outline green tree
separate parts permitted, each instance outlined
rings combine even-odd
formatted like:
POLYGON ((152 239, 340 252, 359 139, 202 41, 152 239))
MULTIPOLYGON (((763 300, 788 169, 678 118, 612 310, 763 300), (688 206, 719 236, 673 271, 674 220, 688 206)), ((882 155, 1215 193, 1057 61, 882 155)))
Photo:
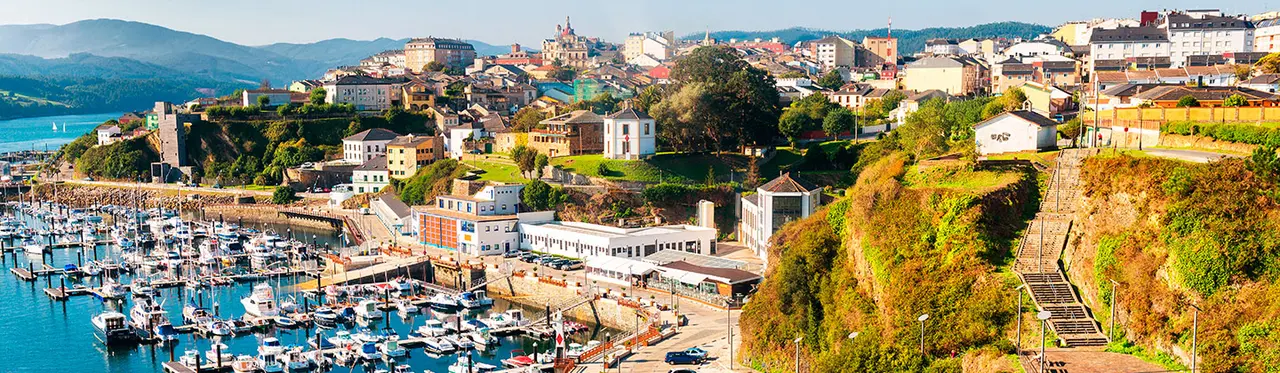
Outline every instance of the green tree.
POLYGON ((546 119, 546 115, 540 110, 531 106, 527 106, 517 111, 513 119, 512 131, 517 132, 527 132, 533 129, 545 127, 539 123, 546 119))
POLYGON ((327 96, 327 91, 323 88, 318 87, 311 90, 309 94, 309 103, 313 105, 321 105, 325 104, 327 96))
POLYGON ((801 167, 805 170, 823 170, 830 169, 829 156, 818 142, 810 143, 805 151, 801 167))
POLYGON ((700 131, 710 149, 716 151, 726 148, 736 148, 743 145, 770 143, 777 133, 777 122, 780 111, 774 79, 765 71, 752 66, 740 57, 735 49, 725 46, 699 47, 675 63, 671 73, 672 80, 677 87, 699 83, 705 93, 693 104, 694 112, 687 117, 700 131))
POLYGON ((812 120, 805 113, 789 109, 784 112, 779 120, 778 128, 780 133, 788 139, 793 144, 798 140, 802 133, 811 127, 812 120))
POLYGON ((1243 96, 1239 94, 1233 94, 1224 100, 1223 106, 1228 107, 1240 107, 1249 106, 1248 100, 1243 96))
POLYGON ((1256 147, 1250 158, 1245 161, 1246 168, 1260 178, 1274 185, 1280 183, 1280 155, 1277 154, 1277 147, 1272 145, 1256 147))
POLYGON ((522 201, 527 208, 534 211, 539 211, 556 210, 558 206, 568 201, 568 194, 563 188, 555 187, 539 180, 534 180, 526 184, 522 192, 522 201))
POLYGON ((423 66, 423 71, 435 72, 439 72, 445 70, 446 66, 442 63, 438 61, 431 61, 423 66))
POLYGON ((714 166, 708 166, 707 173, 705 177, 705 185, 712 186, 716 185, 716 176, 714 166))
POLYGON ((535 158, 535 170, 538 177, 542 176, 543 171, 549 164, 549 159, 547 155, 543 154, 537 154, 535 158))
POLYGON ((512 157, 521 173, 527 177, 536 169, 536 160, 539 155, 535 149, 524 146, 517 146, 512 149, 512 157))
POLYGON ((1187 95, 1180 98, 1177 103, 1176 107, 1199 107, 1200 105, 1199 101, 1194 97, 1190 95, 1187 95))
POLYGON ((1082 125, 1080 118, 1074 118, 1058 126, 1058 131, 1064 138, 1071 139, 1074 145, 1075 140, 1081 135, 1082 125))
POLYGON ((854 115, 845 108, 836 108, 827 113, 823 121, 823 129, 830 137, 837 138, 841 132, 852 131, 855 123, 854 115))
POLYGON ((1016 87, 1010 88, 1001 96, 1005 111, 1013 111, 1022 110, 1024 103, 1028 99, 1024 91, 1021 88, 1016 87))
POLYGON ((293 203, 298 199, 294 190, 288 186, 278 186, 272 194, 272 203, 281 205, 293 203))
POLYGON ((907 98, 906 94, 899 90, 893 90, 883 95, 881 101, 883 106, 886 111, 891 111, 897 109, 901 102, 907 98))
POLYGON ((845 84, 842 76, 838 70, 832 69, 834 70, 829 71, 817 80, 817 85, 833 90, 837 90, 845 84))
POLYGON ((1261 58, 1255 63, 1254 67, 1261 73, 1267 74, 1280 73, 1280 51, 1275 53, 1271 53, 1261 58))
POLYGON ((632 100, 635 108, 644 112, 648 113, 652 112, 651 108, 663 99, 663 95, 662 88, 657 85, 651 85, 644 88, 636 98, 632 100))
POLYGON ((789 79, 804 78, 808 76, 800 71, 793 70, 788 70, 777 77, 783 79, 789 79))
POLYGON ((261 107, 266 107, 270 106, 270 98, 266 95, 261 95, 256 98, 257 104, 261 107))

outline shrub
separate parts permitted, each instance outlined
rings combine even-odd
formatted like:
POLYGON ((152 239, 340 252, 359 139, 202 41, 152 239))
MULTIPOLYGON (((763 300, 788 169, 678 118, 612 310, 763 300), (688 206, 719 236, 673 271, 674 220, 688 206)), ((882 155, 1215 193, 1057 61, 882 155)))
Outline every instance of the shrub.
POLYGON ((287 186, 278 186, 272 194, 272 203, 277 204, 288 204, 292 203, 298 199, 294 190, 287 186))
POLYGON ((1177 103, 1177 107, 1199 107, 1200 105, 1199 101, 1195 97, 1187 95, 1180 98, 1177 103))

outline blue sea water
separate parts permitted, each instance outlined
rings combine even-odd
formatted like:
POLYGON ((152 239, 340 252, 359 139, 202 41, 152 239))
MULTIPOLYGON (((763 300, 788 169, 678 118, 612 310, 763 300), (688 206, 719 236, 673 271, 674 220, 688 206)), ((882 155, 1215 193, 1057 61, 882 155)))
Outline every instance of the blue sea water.
MULTIPOLYGON (((90 318, 110 306, 91 296, 76 296, 66 301, 53 301, 43 293, 46 283, 44 277, 30 283, 21 281, 9 273, 8 268, 28 266, 25 254, 6 254, 0 272, 0 372, 161 372, 163 363, 170 360, 170 348, 160 345, 137 345, 126 347, 105 347, 94 336, 90 318)), ((306 346, 318 330, 325 335, 334 335, 332 330, 301 328, 295 330, 275 329, 267 332, 236 336, 222 340, 233 354, 256 355, 255 351, 263 338, 274 336, 286 345, 306 346)), ((219 317, 228 318, 244 315, 240 299, 250 292, 255 283, 250 282, 224 287, 206 288, 203 294, 206 308, 216 300, 219 304, 219 317)), ((501 366, 500 360, 509 358, 514 350, 533 351, 535 339, 524 337, 501 337, 501 345, 486 352, 472 351, 475 361, 501 366)), ((409 364, 414 372, 444 372, 458 357, 428 355, 420 348, 410 349, 409 358, 398 360, 397 365, 409 364)), ((179 287, 159 290, 161 300, 175 325, 180 323, 183 302, 193 295, 191 291, 179 287)), ((390 326, 403 338, 433 315, 428 311, 407 320, 389 312, 390 326)), ((172 355, 178 359, 186 349, 198 349, 202 354, 211 348, 212 341, 185 333, 174 346, 172 355)), ((319 243, 335 243, 339 240, 334 231, 292 227, 294 233, 302 237, 315 234, 319 243)), ((55 249, 50 265, 61 269, 64 264, 77 262, 77 251, 70 249, 55 249)), ((498 299, 488 312, 499 312, 514 307, 524 308, 526 315, 537 317, 539 311, 498 299)), ((601 339, 606 330, 597 328, 591 332, 572 336, 571 340, 582 342, 591 339, 601 339)), ((281 283, 265 279, 276 287, 277 297, 287 293, 292 280, 284 279, 281 283)), ((332 372, 365 372, 365 366, 335 367, 332 372)), ((118 257, 118 251, 101 245, 98 255, 118 257)), ((285 233, 284 225, 257 226, 285 233)), ((134 302, 128 300, 121 307, 126 315, 134 302)), ((52 287, 58 287, 60 276, 51 276, 52 287)), ((369 326, 373 330, 384 327, 385 320, 369 326)), ((546 352, 549 343, 543 340, 538 349, 546 352)), ((87 286, 97 286, 97 280, 85 280, 87 286)), ((84 253, 86 260, 93 255, 91 250, 84 253)), ((129 276, 119 280, 128 284, 129 276)), ((381 362, 377 368, 387 368, 381 362)))
POLYGON ((105 121, 118 118, 123 113, 104 113, 98 114, 72 115, 24 118, 0 121, 0 152, 6 152, 22 150, 55 150, 62 145, 70 142, 88 132, 105 121), (55 133, 51 128, 55 122, 59 128, 55 133))

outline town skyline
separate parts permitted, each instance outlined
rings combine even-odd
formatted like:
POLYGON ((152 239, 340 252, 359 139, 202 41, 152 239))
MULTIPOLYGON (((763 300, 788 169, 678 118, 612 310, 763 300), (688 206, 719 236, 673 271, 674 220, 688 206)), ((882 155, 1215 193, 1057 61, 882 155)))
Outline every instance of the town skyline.
MULTIPOLYGON (((482 19, 466 17, 476 11, 463 4, 432 4, 429 8, 406 1, 382 2, 381 6, 353 9, 331 6, 300 7, 296 0, 262 4, 239 0, 231 0, 226 7, 200 9, 202 17, 183 17, 194 9, 184 4, 143 0, 127 0, 108 3, 73 0, 56 0, 36 3, 21 2, 3 5, 9 10, 0 15, 0 25, 65 24, 94 19, 114 19, 147 23, 183 32, 201 34, 244 45, 264 45, 276 43, 309 43, 332 39, 372 40, 380 38, 398 39, 428 36, 476 40, 495 45, 517 43, 534 48, 568 17, 579 34, 618 43, 629 33, 647 31, 672 31, 681 36, 707 31, 769 31, 798 27, 841 32, 884 28, 892 17, 894 29, 917 29, 933 27, 961 27, 994 22, 1013 21, 1053 26, 1069 21, 1097 18, 1134 18, 1142 10, 1213 8, 1196 1, 1135 1, 1105 8, 1085 5, 1096 0, 1066 4, 1032 4, 1003 0, 980 3, 975 6, 955 6, 936 0, 916 1, 921 6, 899 7, 895 4, 854 4, 825 1, 815 6, 835 7, 835 12, 812 12, 813 7, 784 7, 765 12, 753 12, 751 4, 766 5, 760 1, 734 2, 708 1, 689 4, 666 0, 650 2, 632 9, 621 9, 616 6, 571 0, 565 7, 536 7, 518 12, 495 12, 482 19), (264 28, 234 27, 255 24, 266 25, 274 23, 280 26, 264 28), (330 27, 345 19, 355 28, 330 27), (413 9, 422 7, 423 11, 386 12, 396 8, 413 9), (318 22, 293 22, 289 19, 310 19, 318 22), (504 27, 480 27, 481 23, 497 24, 504 27), (680 7, 680 11, 658 11, 680 7)), ((1256 13, 1268 9, 1261 3, 1243 7, 1221 9, 1227 13, 1256 13)))

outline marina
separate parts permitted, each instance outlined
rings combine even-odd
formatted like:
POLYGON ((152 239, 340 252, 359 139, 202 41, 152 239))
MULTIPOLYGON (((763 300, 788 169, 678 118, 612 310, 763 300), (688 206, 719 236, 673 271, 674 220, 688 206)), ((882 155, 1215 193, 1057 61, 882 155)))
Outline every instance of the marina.
POLYGON ((483 279, 461 289, 403 276, 403 272, 377 267, 360 284, 347 284, 324 270, 325 258, 353 248, 340 248, 350 241, 337 231, 273 224, 245 226, 225 221, 189 220, 172 211, 111 206, 70 207, 36 203, 8 203, 0 224, 0 260, 12 276, 0 276, 0 298, 0 338, 19 341, 24 333, 35 333, 42 342, 20 348, 0 345, 0 353, 27 371, 187 372, 366 371, 464 371, 469 366, 477 371, 550 370, 554 359, 549 352, 559 332, 580 349, 600 346, 610 330, 558 318, 558 312, 590 303, 590 297, 540 309, 488 297, 482 288, 505 277, 483 279), (319 279, 322 287, 308 290, 298 284, 319 279), (69 356, 52 365, 47 360, 51 356, 69 356))

